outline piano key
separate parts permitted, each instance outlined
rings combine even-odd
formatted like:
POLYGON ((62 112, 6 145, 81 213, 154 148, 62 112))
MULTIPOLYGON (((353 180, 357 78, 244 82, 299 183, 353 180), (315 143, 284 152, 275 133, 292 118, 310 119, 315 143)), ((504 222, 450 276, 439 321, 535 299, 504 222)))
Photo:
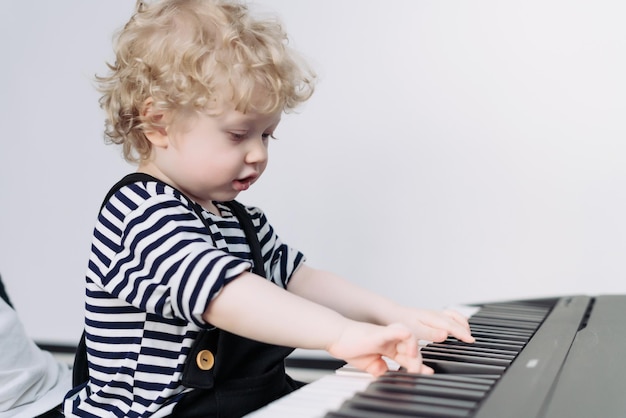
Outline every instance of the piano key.
POLYGON ((431 343, 425 347, 432 348, 441 348, 445 349, 448 348, 461 350, 465 350, 469 352, 473 352, 489 354, 491 353, 493 354, 516 355, 517 351, 513 350, 506 350, 494 348, 486 347, 478 347, 471 344, 464 343, 460 342, 454 342, 448 341, 445 343, 431 343))
MULTIPOLYGON (((323 418, 398 418, 398 415, 393 413, 386 413, 379 411, 368 411, 360 409, 354 409, 347 405, 344 405, 340 410, 328 412, 323 418)), ((415 418, 420 418, 420 416, 414 415, 415 418)), ((422 415, 421 418, 427 418, 422 415)), ((284 418, 292 418, 286 416, 284 418)))
POLYGON ((505 344, 513 346, 522 347, 525 343, 525 341, 521 341, 512 339, 505 337, 494 337, 490 336, 488 337, 484 337, 479 335, 475 337, 475 343, 492 343, 505 344))
POLYGON ((472 319, 482 318, 499 319, 508 319, 523 322, 540 322, 544 319, 545 315, 544 314, 530 313, 526 313, 522 314, 518 313, 513 313, 501 311, 496 311, 482 310, 472 317, 472 319))
POLYGON ((475 328, 471 328, 472 335, 476 338, 499 338, 516 341, 524 342, 524 343, 528 341, 532 334, 533 333, 529 333, 524 335, 518 334, 508 333, 491 330, 480 329, 477 327, 473 327, 475 328))
MULTIPOLYGON (((447 380, 432 378, 432 375, 421 375, 424 377, 412 379, 399 376, 383 376, 372 382, 366 389, 377 388, 391 391, 407 393, 422 393, 423 388, 428 388, 427 392, 432 393, 437 393, 440 388, 451 388, 464 390, 477 391, 483 393, 491 389, 494 380, 487 380, 479 383, 456 380, 447 380)), ((444 394, 442 391, 440 394, 444 394)))
POLYGON ((503 319, 495 319, 487 317, 483 318, 472 318, 468 321, 471 327, 473 325, 484 325, 497 326, 509 329, 517 329, 536 330, 540 324, 537 322, 519 321, 503 319))
POLYGON ((507 368, 506 367, 510 364, 513 359, 502 359, 490 357, 451 353, 440 353, 421 350, 424 361, 441 360, 447 360, 466 363, 500 366, 507 368))
POLYGON ((361 393, 357 393, 354 397, 346 401, 338 411, 344 410, 361 413, 353 416, 360 418, 364 417, 363 412, 372 412, 388 414, 388 417, 470 417, 471 410, 464 408, 458 408, 410 402, 400 402, 396 400, 382 399, 374 399, 367 396, 363 396, 361 393))
POLYGON ((534 311, 536 310, 522 312, 518 311, 513 311, 505 309, 494 309, 484 308, 471 317, 474 318, 488 317, 493 318, 508 318, 517 320, 522 321, 541 322, 546 316, 544 311, 534 311))
POLYGON ((477 341, 473 343, 467 343, 460 341, 453 337, 450 337, 443 342, 448 343, 458 346, 470 346, 482 348, 491 348, 504 350, 511 351, 516 351, 516 352, 520 350, 520 345, 518 344, 501 343, 497 342, 483 341, 477 341))
POLYGON ((527 340, 531 338, 535 331, 534 330, 510 329, 494 326, 474 324, 471 328, 473 332, 486 332, 495 333, 502 336, 507 336, 519 338, 523 338, 527 340))
POLYGON ((505 353, 501 353, 485 352, 478 350, 468 350, 463 348, 449 347, 442 347, 426 346, 421 349, 422 356, 428 356, 432 353, 446 353, 468 355, 479 357, 493 358, 497 359, 512 360, 516 357, 516 353, 508 351, 505 353))
POLYGON ((488 389, 479 390, 475 389, 465 389, 452 387, 448 387, 440 385, 432 385, 425 383, 418 383, 412 384, 404 382, 394 382, 376 381, 371 385, 373 389, 380 390, 384 390, 407 393, 418 395, 436 396, 467 400, 479 400, 484 397, 488 389))
POLYGON ((442 374, 428 375, 411 373, 400 371, 389 371, 371 383, 374 383, 383 381, 402 382, 426 381, 430 384, 435 384, 455 386, 469 388, 467 385, 476 385, 481 386, 480 390, 486 390, 494 384, 497 379, 491 378, 486 378, 482 376, 478 377, 473 377, 461 375, 452 375, 442 374))
POLYGON ((503 311, 525 313, 540 313, 545 316, 550 310, 552 306, 557 300, 551 300, 553 301, 548 301, 546 307, 539 306, 535 304, 522 304, 501 302, 493 303, 488 303, 480 305, 480 308, 477 314, 484 312, 497 311, 503 311))
POLYGON ((334 409, 339 408, 344 400, 349 398, 355 393, 366 388, 372 382, 373 377, 365 372, 358 375, 328 375, 308 384, 284 397, 278 402, 272 403, 246 416, 248 418, 317 418, 334 409))
POLYGON ((424 358, 423 363, 433 369, 437 373, 466 374, 490 374, 501 375, 507 368, 503 366, 482 364, 464 363, 448 360, 432 359, 424 358))
POLYGON ((478 402, 476 401, 462 400, 446 397, 427 396, 393 391, 385 388, 379 388, 376 386, 371 386, 365 391, 360 393, 361 396, 365 396, 376 399, 387 399, 393 401, 407 402, 428 404, 451 407, 469 409, 473 409, 477 406, 478 402))

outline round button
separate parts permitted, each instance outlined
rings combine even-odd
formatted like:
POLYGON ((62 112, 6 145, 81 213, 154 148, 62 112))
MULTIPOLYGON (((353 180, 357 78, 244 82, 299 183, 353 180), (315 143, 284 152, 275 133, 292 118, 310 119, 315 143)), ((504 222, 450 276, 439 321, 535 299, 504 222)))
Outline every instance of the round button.
POLYGON ((202 370, 210 370, 214 365, 214 356, 212 352, 208 350, 203 350, 198 353, 196 358, 197 366, 202 370))

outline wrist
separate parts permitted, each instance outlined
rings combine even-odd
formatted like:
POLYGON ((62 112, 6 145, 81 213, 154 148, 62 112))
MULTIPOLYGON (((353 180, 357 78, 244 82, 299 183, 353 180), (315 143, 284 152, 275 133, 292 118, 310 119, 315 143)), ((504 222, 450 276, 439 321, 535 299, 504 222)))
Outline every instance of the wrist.
POLYGON ((379 325, 388 325, 398 323, 406 324, 411 315, 411 309, 390 300, 385 300, 385 302, 378 304, 374 313, 374 319, 372 322, 379 325))

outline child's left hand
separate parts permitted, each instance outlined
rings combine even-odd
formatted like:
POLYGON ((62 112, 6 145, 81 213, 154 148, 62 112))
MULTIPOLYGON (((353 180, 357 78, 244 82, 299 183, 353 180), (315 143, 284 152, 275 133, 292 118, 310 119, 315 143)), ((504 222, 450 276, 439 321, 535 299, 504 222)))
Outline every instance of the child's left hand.
POLYGON ((331 355, 344 360, 349 364, 374 376, 380 376, 388 370, 388 366, 383 356, 396 362, 410 373, 434 374, 433 369, 423 364, 421 355, 418 348, 418 341, 409 328, 402 324, 392 324, 383 326, 347 320, 347 326, 343 327, 339 337, 329 346, 325 348, 331 355))

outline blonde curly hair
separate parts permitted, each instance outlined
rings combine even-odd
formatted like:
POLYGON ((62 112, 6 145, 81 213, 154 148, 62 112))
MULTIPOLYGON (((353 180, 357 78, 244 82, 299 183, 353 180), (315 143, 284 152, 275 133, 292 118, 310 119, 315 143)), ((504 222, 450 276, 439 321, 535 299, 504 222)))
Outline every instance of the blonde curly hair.
POLYGON ((138 0, 136 12, 115 38, 115 64, 107 64, 110 71, 107 76, 95 76, 101 96, 99 103, 106 113, 105 135, 108 142, 122 145, 124 158, 130 162, 137 162, 149 157, 152 146, 144 135, 145 131, 170 128, 198 112, 219 112, 226 103, 243 112, 250 110, 267 113, 279 110, 289 112, 313 94, 315 75, 289 46, 287 36, 279 22, 274 19, 260 19, 252 17, 247 6, 238 2, 218 0, 166 0, 147 4, 138 0), (169 114, 167 121, 153 116, 156 114, 169 114), (146 103, 151 105, 151 112, 146 112, 146 103))

